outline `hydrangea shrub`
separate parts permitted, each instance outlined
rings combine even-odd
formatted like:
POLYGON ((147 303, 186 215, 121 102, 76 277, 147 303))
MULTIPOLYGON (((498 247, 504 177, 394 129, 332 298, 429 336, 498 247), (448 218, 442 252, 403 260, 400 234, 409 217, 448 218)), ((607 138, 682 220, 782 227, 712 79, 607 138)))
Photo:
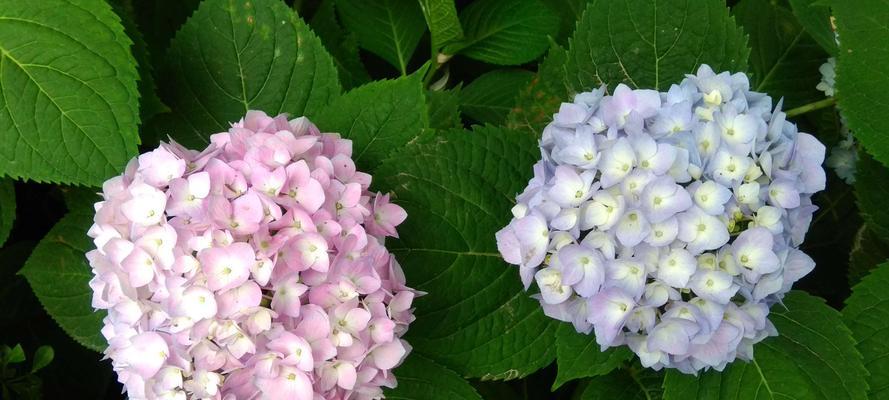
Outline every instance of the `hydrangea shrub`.
POLYGON ((572 323, 578 332, 593 333, 602 349, 626 344, 637 354, 645 368, 675 368, 688 374, 711 368, 720 370, 737 358, 752 360, 754 344, 778 333, 768 319, 769 309, 801 278, 814 269, 814 261, 799 249, 817 207, 812 204, 811 195, 825 188, 824 146, 810 134, 800 132, 768 95, 751 90, 745 74, 715 73, 705 65, 666 92, 617 86, 612 95, 605 95, 605 87, 576 95, 572 103, 563 103, 540 138, 541 159, 534 167, 534 176, 517 199, 512 222, 496 234, 499 251, 507 262, 518 266, 525 289, 535 282, 543 311, 553 318, 572 323))
POLYGON ((509 398, 578 400, 602 398, 863 400, 885 398, 889 349, 881 340, 889 315, 881 290, 889 267, 889 145, 884 119, 889 112, 889 14, 884 0, 811 0, 562 1, 536 0, 46 0, 0 2, 0 301, 0 398, 347 399, 471 400, 509 398))
POLYGON ((125 174, 106 180, 90 232, 97 248, 86 254, 95 275, 91 282, 94 308, 109 310, 102 332, 109 345, 105 351, 130 398, 249 398, 292 399, 379 398, 382 387, 395 387, 396 378, 390 372, 411 350, 401 338, 413 318, 411 304, 416 292, 407 287, 402 269, 383 244, 386 237, 397 237, 396 227, 407 218, 403 208, 389 202, 389 196, 368 191, 372 176, 357 170, 352 160, 352 141, 321 131, 306 118, 271 117, 253 110, 228 131, 211 135, 209 148, 199 152, 169 142, 130 161, 125 174))

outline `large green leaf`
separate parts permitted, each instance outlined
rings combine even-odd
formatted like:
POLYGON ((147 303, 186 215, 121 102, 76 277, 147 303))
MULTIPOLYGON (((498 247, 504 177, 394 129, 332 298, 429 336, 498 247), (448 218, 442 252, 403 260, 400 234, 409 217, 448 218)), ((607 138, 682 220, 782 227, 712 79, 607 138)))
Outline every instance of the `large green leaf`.
POLYGON ((825 98, 824 94, 815 88, 821 78, 819 68, 826 60, 828 56, 797 21, 790 10, 766 0, 742 0, 733 9, 734 16, 749 35, 751 47, 756 50, 750 54, 750 68, 753 90, 767 93, 775 99, 784 97, 784 106, 788 109, 825 98))
POLYGON ((398 383, 396 388, 387 390, 385 394, 387 399, 422 400, 481 400, 481 398, 472 386, 455 372, 419 354, 413 353, 394 371, 398 383))
POLYGON ((353 141, 353 159, 362 171, 371 171, 394 149, 402 147, 419 134, 422 129, 428 126, 427 108, 419 74, 388 81, 375 81, 352 90, 336 100, 313 120, 323 132, 336 132, 353 141))
POLYGON ((835 35, 832 29, 830 20, 831 14, 829 6, 817 0, 788 0, 791 6, 794 14, 805 29, 820 46, 831 55, 836 55, 838 50, 835 35))
POLYGON ((853 288, 853 293, 846 301, 846 306, 843 312, 844 320, 852 332, 853 336, 857 342, 857 346, 864 358, 864 363, 869 372, 868 385, 870 389, 868 393, 869 398, 874 400, 889 399, 889 341, 885 339, 885 334, 889 329, 889 291, 886 290, 889 285, 889 263, 884 263, 876 269, 853 288))
POLYGON ((462 109, 465 114, 476 121, 483 123, 499 124, 503 122, 510 111, 515 106, 517 95, 533 80, 534 74, 526 70, 516 69, 493 70, 476 78, 462 91, 460 100, 462 109))
POLYGON ((337 9, 343 23, 347 29, 355 34, 361 47, 381 57, 399 70, 404 75, 408 73, 407 66, 425 30, 424 20, 422 10, 416 0, 337 0, 337 9))
POLYGON ((657 372, 650 369, 635 367, 629 370, 614 371, 607 375, 595 377, 587 382, 578 400, 653 400, 660 399, 662 394, 661 386, 664 379, 663 371, 657 372))
POLYGON ((860 214, 872 231, 880 238, 889 241, 889 207, 886 207, 885 201, 889 195, 889 185, 885 184, 889 181, 889 169, 866 154, 861 154, 856 169, 855 193, 860 214))
POLYGON ((107 345, 100 331, 105 312, 93 310, 91 305, 92 291, 88 283, 93 276, 84 254, 94 246, 86 233, 92 223, 94 211, 91 204, 84 201, 75 201, 68 214, 59 221, 38 244, 20 272, 28 281, 39 300, 49 314, 74 340, 90 349, 101 352, 107 345))
POLYGON ((605 375, 621 365, 625 361, 631 359, 633 354, 626 346, 622 346, 602 351, 593 334, 583 334, 576 332, 572 324, 562 322, 558 329, 556 338, 557 360, 558 367, 557 376, 553 385, 553 391, 572 379, 605 375))
POLYGON ((134 60, 129 50, 131 44, 118 18, 106 2, 99 0, 49 0, 40 2, 0 1, 0 175, 44 181, 92 185, 97 186, 109 176, 119 172, 136 152, 138 116, 137 74, 134 60))
POLYGON ((429 132, 386 160, 374 174, 383 190, 393 191, 399 204, 407 210, 409 217, 399 228, 400 238, 387 243, 403 267, 411 286, 429 293, 416 300, 417 318, 407 335, 414 350, 466 376, 487 379, 509 379, 522 377, 550 363, 555 355, 554 341, 557 323, 543 314, 538 303, 522 290, 517 269, 503 262, 496 248, 494 233, 509 222, 514 195, 527 183, 533 162, 538 158, 536 142, 530 135, 522 135, 491 127, 478 127, 473 131, 454 130, 437 134, 429 132))
POLYGON ((889 15, 889 0, 858 0, 854 1, 836 0, 831 3, 837 25, 837 29, 840 39, 840 50, 837 64, 836 95, 840 110, 852 132, 875 158, 885 165, 889 165, 889 133, 884 116, 889 114, 889 73, 886 68, 889 64, 889 15))
POLYGON ((261 110, 273 115, 284 111, 294 116, 315 114, 340 93, 335 66, 318 39, 298 16, 282 2, 277 0, 205 0, 177 34, 167 54, 168 69, 162 90, 163 98, 190 128, 184 132, 176 132, 176 138, 186 144, 196 146, 206 144, 209 135, 229 128, 229 123, 240 119, 249 110, 261 110))
POLYGON ((334 0, 324 0, 309 22, 310 28, 318 35, 324 46, 330 53, 337 68, 342 85, 347 90, 370 81, 370 77, 359 57, 358 42, 354 34, 344 31, 336 17, 336 6, 334 0))
POLYGON ((445 45, 463 37, 463 32, 458 18, 454 0, 418 0, 431 33, 432 48, 436 51, 440 50, 445 45))
POLYGON ((16 200, 14 182, 9 179, 4 179, 0 178, 0 248, 2 248, 8 238, 16 216, 16 200))
POLYGON ((716 71, 745 71, 748 52, 746 36, 729 15, 723 0, 597 0, 587 8, 570 42, 566 68, 568 86, 575 91, 589 90, 606 83, 611 87, 622 82, 632 87, 666 89, 697 69, 700 64, 708 64, 716 71))
POLYGON ((799 291, 793 291, 784 298, 785 310, 778 304, 774 305, 769 317, 779 332, 779 336, 766 339, 754 347, 754 360, 750 362, 736 361, 728 366, 723 372, 709 371, 696 377, 673 371, 669 372, 664 383, 664 400, 717 399, 817 399, 821 400, 866 399, 867 385, 865 378, 867 373, 850 331, 843 322, 840 313, 828 306, 820 299, 799 291))
POLYGON ((477 0, 460 12, 460 20, 465 32, 465 40, 445 48, 445 52, 452 54, 457 52, 468 57, 489 63, 501 65, 518 65, 534 60, 546 51, 549 44, 548 36, 553 36, 558 32, 559 18, 552 10, 537 0, 477 0))
POLYGON ((633 87, 665 89, 684 78, 685 74, 694 73, 700 64, 708 64, 716 71, 742 71, 746 69, 749 50, 746 45, 747 39, 742 29, 736 25, 722 0, 598 0, 589 5, 578 23, 567 51, 555 45, 538 69, 538 76, 519 97, 516 109, 509 118, 509 126, 537 133, 557 110, 560 102, 570 101, 574 94, 594 89, 605 83, 611 88, 621 82, 633 87))

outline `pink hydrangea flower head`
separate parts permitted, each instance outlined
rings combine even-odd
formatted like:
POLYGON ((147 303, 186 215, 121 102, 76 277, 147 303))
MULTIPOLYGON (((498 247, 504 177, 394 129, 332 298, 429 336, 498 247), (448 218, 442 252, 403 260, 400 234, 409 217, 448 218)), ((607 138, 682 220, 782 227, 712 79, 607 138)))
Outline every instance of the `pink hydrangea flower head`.
POLYGON ((131 399, 239 399, 243 398, 294 399, 366 399, 382 397, 382 387, 394 387, 396 380, 390 370, 398 366, 411 349, 401 338, 414 318, 410 302, 420 293, 406 287, 403 272, 384 244, 385 237, 397 237, 396 228, 408 215, 385 194, 370 192, 371 176, 357 170, 351 155, 351 141, 321 131, 305 117, 289 120, 283 115, 274 117, 252 110, 226 132, 211 135, 209 147, 199 153, 171 141, 131 161, 124 174, 107 180, 89 233, 97 247, 86 255, 93 269, 93 307, 108 310, 102 331, 109 345, 105 351, 131 399))

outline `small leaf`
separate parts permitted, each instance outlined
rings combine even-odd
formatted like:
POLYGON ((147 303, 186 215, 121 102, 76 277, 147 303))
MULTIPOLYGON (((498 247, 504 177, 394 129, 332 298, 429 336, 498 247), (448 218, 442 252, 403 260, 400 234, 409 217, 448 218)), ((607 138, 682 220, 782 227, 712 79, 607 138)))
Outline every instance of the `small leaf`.
POLYGON ((818 68, 826 61, 828 56, 796 20, 790 10, 766 0, 742 0, 732 10, 739 23, 749 35, 751 47, 757 50, 750 54, 751 75, 752 80, 751 89, 768 94, 774 99, 784 98, 784 108, 788 109, 825 98, 824 94, 815 88, 822 78, 818 68))
POLYGON ((499 124, 503 123, 510 110, 515 106, 517 95, 533 80, 534 74, 526 70, 516 69, 493 70, 476 78, 462 91, 460 99, 462 111, 469 117, 481 123, 499 124))
POLYGON ((835 56, 838 51, 835 35, 831 27, 831 23, 830 19, 831 15, 830 7, 816 0, 788 0, 794 13, 801 24, 817 43, 826 51, 830 54, 835 56))
POLYGON ((419 2, 428 26, 431 33, 433 50, 438 51, 448 44, 463 37, 463 32, 458 18, 454 0, 419 0, 419 2))
POLYGON ((140 120, 144 123, 157 114, 170 110, 159 98, 153 75, 154 71, 151 64, 151 56, 144 38, 135 21, 135 13, 133 0, 113 0, 109 2, 123 25, 126 35, 131 38, 133 42, 131 49, 136 62, 139 79, 138 83, 140 120))
POLYGON ((4 355, 4 359, 8 364, 12 364, 24 362, 26 360, 26 356, 21 344, 16 344, 16 346, 12 348, 8 348, 8 346, 4 346, 4 350, 7 352, 4 355))
POLYGON ((889 5, 886 0, 859 0, 855 1, 833 0, 831 7, 836 18, 837 28, 840 39, 840 50, 837 62, 836 95, 839 109, 852 133, 876 159, 885 165, 889 165, 889 140, 884 116, 889 114, 889 73, 885 73, 889 61, 889 12, 889 5))
POLYGON ((424 20, 422 10, 416 0, 337 0, 337 9, 344 26, 351 32, 355 34, 361 47, 381 57, 399 70, 402 75, 407 75, 407 66, 425 30, 424 20))
POLYGON ((160 66, 166 63, 165 54, 170 45, 171 40, 186 21, 197 9, 202 0, 160 0, 148 1, 132 0, 136 19, 136 23, 139 29, 143 34, 151 60, 151 65, 160 66))
POLYGON ((524 89, 520 91, 516 99, 516 105, 507 116, 507 126, 512 129, 516 129, 535 136, 540 135, 543 129, 552 119, 553 114, 558 110, 561 102, 570 100, 570 94, 574 91, 566 86, 565 66, 568 61, 567 51, 558 45, 553 45, 539 67, 536 75, 524 89))
POLYGON ((16 199, 14 182, 10 179, 6 179, 0 178, 0 248, 2 248, 8 238, 13 226, 16 215, 16 199))
POLYGON ((853 288, 853 293, 846 301, 846 306, 843 311, 844 320, 852 332, 869 372, 867 382, 870 389, 869 398, 874 400, 889 399, 889 343, 885 339, 884 333, 889 329, 889 293, 886 289, 889 285, 889 263, 884 263, 878 267, 853 288))
POLYGON ((372 171, 394 149, 402 147, 419 134, 422 129, 428 126, 427 111, 419 73, 394 80, 376 81, 354 89, 333 102, 313 120, 323 132, 338 132, 344 137, 353 141, 353 159, 362 171, 372 171))
POLYGON ((856 167, 856 179, 854 185, 858 208, 862 217, 868 226, 877 236, 883 240, 889 241, 889 207, 886 207, 885 201, 889 195, 889 185, 884 184, 889 181, 889 169, 866 154, 862 153, 856 167))
POLYGON ((465 40, 444 49, 447 54, 458 53, 474 59, 493 64, 504 65, 518 65, 534 60, 545 52, 549 44, 548 38, 557 34, 560 18, 538 0, 478 0, 466 7, 460 14, 460 20, 465 32, 465 40))
POLYGON ((626 361, 632 358, 633 354, 626 346, 612 348, 602 351, 597 343, 594 335, 578 333, 570 323, 561 323, 557 331, 556 342, 558 370, 556 378, 552 388, 554 390, 573 379, 606 375, 626 361))
POLYGON ((492 127, 477 127, 471 132, 455 130, 440 133, 428 132, 388 158, 375 172, 376 183, 384 191, 393 191, 399 205, 405 208, 410 217, 399 227, 400 239, 387 241, 387 246, 396 256, 412 286, 429 294, 415 300, 417 319, 407 334, 414 351, 458 372, 461 376, 488 379, 513 379, 525 376, 550 363, 555 355, 554 341, 557 322, 543 315, 538 303, 522 290, 517 269, 506 264, 497 252, 494 235, 509 219, 513 196, 527 183, 533 162, 538 158, 536 141, 531 136, 492 127))
POLYGON ((779 303, 773 306, 769 317, 779 332, 779 336, 766 339, 754 347, 754 360, 747 362, 738 360, 728 365, 723 372, 709 371, 695 376, 673 371, 668 371, 664 385, 664 400, 684 400, 721 398, 758 399, 772 399, 783 398, 804 400, 815 399, 823 400, 866 399, 867 385, 865 378, 867 374, 860 354, 855 347, 855 342, 838 312, 825 304, 822 299, 797 291, 792 291, 782 300, 788 310, 783 310, 779 303))
POLYGON ((334 0, 324 0, 309 22, 309 26, 317 34, 324 46, 330 53, 337 68, 344 89, 350 89, 361 85, 371 80, 359 57, 358 42, 354 34, 345 31, 340 25, 336 17, 336 6, 334 0))
POLYGON ((429 90, 426 91, 426 97, 428 104, 429 124, 431 128, 438 129, 444 129, 461 128, 462 124, 459 111, 460 107, 460 98, 462 90, 459 86, 452 89, 435 91, 429 90))
POLYGON ((271 115, 286 112, 293 116, 314 115, 341 93, 336 70, 331 58, 318 39, 295 13, 280 0, 207 0, 202 3, 177 34, 171 45, 166 58, 168 62, 161 93, 163 98, 187 125, 188 130, 174 133, 177 140, 188 146, 201 147, 207 144, 209 135, 230 128, 230 123, 241 119, 248 110, 261 110, 271 115))
POLYGON ((34 357, 32 364, 31 373, 35 373, 45 367, 51 363, 54 357, 54 351, 52 347, 48 345, 43 345, 38 348, 35 352, 34 357))
POLYGON ((393 399, 418 400, 481 400, 481 398, 472 386, 455 372, 431 360, 413 352, 393 373, 397 380, 397 387, 385 391, 386 398, 393 399))
POLYGON ((101 334, 102 322, 106 312, 92 310, 92 292, 89 283, 93 275, 84 254, 94 246, 86 233, 93 221, 93 207, 77 201, 80 206, 71 209, 47 234, 39 243, 19 273, 25 277, 39 300, 48 313, 75 341, 92 350, 100 352, 108 345, 101 334))
POLYGON ((568 37, 573 33, 577 23, 590 0, 548 0, 543 2, 556 13, 559 15, 560 22, 558 34, 554 36, 555 41, 561 45, 567 45, 568 37))
POLYGON ((889 244, 875 234, 868 224, 862 224, 855 236, 852 245, 852 249, 849 256, 849 265, 848 278, 850 286, 854 286, 875 267, 889 259, 889 244))
POLYGON ((664 373, 645 368, 634 367, 633 369, 614 371, 607 375, 594 377, 586 383, 578 400, 653 400, 661 398, 662 391, 661 387, 664 379, 664 373))
POLYGON ((48 0, 35 2, 0 1, 0 126, 0 175, 46 181, 97 186, 109 176, 121 171, 129 159, 136 154, 138 115, 137 73, 134 60, 129 50, 131 42, 110 6, 102 0, 48 0))

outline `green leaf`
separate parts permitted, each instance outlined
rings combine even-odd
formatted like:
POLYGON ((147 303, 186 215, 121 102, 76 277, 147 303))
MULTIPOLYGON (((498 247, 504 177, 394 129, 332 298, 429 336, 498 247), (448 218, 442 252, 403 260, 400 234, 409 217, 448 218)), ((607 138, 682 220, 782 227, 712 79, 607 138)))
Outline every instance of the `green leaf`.
POLYGON ((750 362, 736 361, 729 365, 723 372, 709 371, 696 377, 673 371, 668 372, 664 384, 664 400, 712 399, 717 398, 758 399, 776 399, 780 398, 804 400, 812 399, 829 400, 854 399, 866 399, 867 385, 865 378, 867 373, 850 331, 843 322, 840 313, 826 305, 822 299, 797 291, 792 291, 782 300, 788 310, 783 310, 780 304, 774 305, 769 317, 779 332, 779 336, 768 338, 754 347, 754 360, 750 362))
POLYGON ((16 346, 12 348, 4 345, 4 362, 11 364, 24 362, 26 360, 26 356, 21 344, 16 344, 16 346))
POLYGON ((535 138, 492 127, 478 127, 473 131, 454 130, 438 134, 429 132, 394 154, 374 172, 381 190, 394 192, 396 202, 408 211, 409 219, 399 227, 400 238, 387 243, 401 264, 412 287, 430 293, 415 301, 417 319, 411 326, 408 339, 416 351, 465 376, 486 379, 512 379, 525 376, 550 363, 555 355, 554 341, 557 323, 543 314, 538 303, 522 290, 517 269, 504 263, 497 251, 493 234, 509 221, 514 196, 525 185, 531 174, 531 166, 538 157, 535 138))
POLYGON ((340 25, 336 17, 336 8, 334 0, 324 0, 309 22, 309 26, 318 36, 326 49, 330 52, 339 74, 340 79, 345 89, 350 89, 361 85, 371 80, 359 57, 358 42, 354 34, 345 31, 340 25))
POLYGON ((0 175, 44 181, 80 184, 97 186, 109 176, 120 172, 128 160, 136 154, 138 115, 137 67, 129 50, 131 42, 110 6, 102 0, 49 0, 36 2, 0 1, 0 175))
POLYGON ((477 0, 460 12, 460 20, 465 32, 465 39, 445 49, 445 53, 452 54, 457 53, 484 62, 501 65, 518 65, 534 60, 545 52, 549 45, 548 37, 554 36, 559 30, 559 18, 553 11, 537 0, 477 0))
POLYGON ((716 71, 742 71, 746 69, 748 53, 746 36, 729 15, 724 2, 716 0, 687 0, 680 3, 663 0, 598 0, 589 5, 578 23, 567 50, 555 45, 538 70, 538 76, 526 91, 520 94, 516 109, 509 118, 509 127, 539 133, 562 101, 570 101, 576 93, 592 90, 604 84, 612 88, 620 82, 633 87, 666 90, 669 86, 680 81, 686 74, 695 72, 700 64, 708 64, 716 71))
POLYGON ((627 400, 649 400, 660 399, 662 394, 661 386, 664 379, 664 374, 650 369, 635 368, 624 371, 614 371, 607 375, 595 377, 586 383, 578 400, 610 400, 614 399, 627 400))
POLYGON ((416 0, 337 0, 337 7, 341 20, 347 29, 355 34, 361 47, 381 57, 399 70, 402 75, 407 75, 407 66, 425 30, 424 20, 420 6, 416 0))
POLYGON ((131 49, 136 62, 139 79, 138 86, 140 101, 139 107, 140 119, 143 123, 159 113, 169 111, 168 107, 161 101, 156 91, 157 87, 154 80, 150 56, 147 44, 135 21, 135 13, 133 0, 112 0, 110 3, 115 12, 120 18, 127 36, 131 38, 133 42, 131 49))
POLYGON ((42 345, 36 350, 34 355, 34 359, 32 363, 31 373, 35 373, 45 367, 51 363, 54 357, 54 351, 52 347, 47 345, 42 345))
POLYGON ((543 2, 556 13, 559 15, 560 23, 558 32, 554 40, 561 45, 567 45, 567 39, 574 31, 577 22, 580 18, 587 5, 592 0, 547 0, 543 2))
POLYGON ((552 388, 554 390, 573 379, 606 375, 626 361, 632 358, 633 354, 626 346, 622 346, 601 351, 593 334, 582 334, 577 332, 570 323, 561 323, 557 331, 556 341, 558 372, 552 388))
MULTIPOLYGON (((143 34, 153 66, 160 66, 166 64, 165 54, 175 34, 192 14, 196 11, 202 0, 158 0, 148 1, 134 0, 133 4, 136 23, 139 29, 143 34)), ((154 75, 160 79, 163 75, 154 75)))
POLYGON ((835 35, 831 27, 831 14, 829 6, 819 3, 819 0, 789 0, 792 9, 798 20, 817 43, 826 51, 830 54, 835 56, 838 51, 835 35))
POLYGON ((438 129, 444 129, 461 128, 462 124, 459 111, 460 107, 460 98, 462 90, 459 86, 452 89, 435 91, 429 90, 426 91, 426 97, 428 104, 429 124, 431 128, 438 129))
POLYGON ((481 123, 500 124, 504 122, 509 112, 516 105, 516 96, 533 80, 534 74, 526 70, 516 69, 502 69, 488 72, 474 79, 463 91, 460 98, 462 111, 469 117, 481 123))
POLYGON ((790 10, 766 0, 743 0, 733 8, 733 14, 749 35, 751 47, 757 50, 750 54, 750 66, 753 90, 766 93, 776 100, 783 97, 785 110, 825 98, 824 94, 815 88, 822 78, 818 68, 826 61, 828 56, 796 20, 790 10))
POLYGON ((512 129, 520 130, 526 133, 537 136, 541 133, 546 124, 550 122, 554 113, 558 110, 561 102, 569 100, 570 94, 574 91, 567 86, 565 65, 568 61, 567 51, 558 45, 553 45, 545 58, 538 68, 537 74, 524 89, 520 91, 515 101, 516 105, 507 116, 507 126, 512 129))
POLYGON ((870 389, 868 395, 872 400, 889 399, 889 343, 885 339, 885 333, 889 328, 889 293, 886 289, 889 285, 889 263, 884 263, 878 267, 853 288, 853 293, 846 301, 846 306, 843 311, 843 317, 857 343, 857 347, 863 356, 865 365, 869 372, 867 383, 870 389))
POLYGON ((423 400, 481 400, 481 398, 472 386, 455 372, 431 360, 413 352, 393 373, 397 378, 397 388, 386 390, 385 395, 387 399, 423 400))
POLYGON ((316 114, 341 92, 335 66, 318 39, 298 16, 282 2, 277 0, 207 0, 202 3, 177 34, 167 54, 168 69, 162 90, 163 98, 190 128, 183 132, 175 132, 175 138, 184 144, 196 147, 206 145, 210 134, 228 129, 230 123, 243 117, 248 110, 261 110, 271 115, 286 112, 293 116, 316 114))
POLYGON ((576 92, 593 89, 603 84, 613 87, 620 82, 635 88, 649 88, 664 90, 683 79, 686 74, 695 72, 699 64, 708 64, 716 71, 728 70, 735 72, 745 70, 749 50, 746 45, 747 37, 729 15, 723 0, 687 0, 678 5, 675 1, 657 0, 598 0, 587 8, 571 40, 568 53, 566 86, 576 92))
POLYGON ((92 350, 100 352, 107 347, 106 341, 101 334, 102 322, 106 312, 93 310, 91 303, 92 293, 89 283, 93 275, 84 254, 94 247, 86 232, 92 224, 94 212, 92 206, 85 201, 72 202, 72 208, 47 234, 39 243, 19 273, 25 277, 39 300, 48 313, 75 341, 92 350))
POLYGON ((9 179, 4 179, 0 178, 0 248, 2 248, 8 238, 13 226, 16 215, 16 200, 14 182, 9 179))
POLYGON ((427 111, 420 76, 416 74, 394 80, 375 81, 352 90, 333 102, 313 120, 323 132, 336 132, 353 141, 353 159, 362 171, 372 171, 392 150, 403 146, 419 134, 422 129, 428 127, 427 111))
POLYGON ((889 0, 866 0, 850 1, 836 0, 831 4, 840 38, 840 50, 837 63, 836 96, 839 108, 853 134, 876 159, 885 165, 889 165, 889 139, 884 116, 889 114, 889 73, 885 72, 889 61, 889 19, 889 0))
POLYGON ((872 158, 862 152, 856 167, 856 179, 854 185, 858 208, 867 225, 877 236, 883 240, 889 241, 889 207, 886 207, 885 202, 889 195, 889 185, 885 185, 889 180, 889 169, 872 158))
POLYGON ((445 45, 450 43, 463 37, 463 32, 458 18, 454 0, 419 0, 419 2, 428 26, 431 33, 432 47, 435 51, 442 49, 445 45))
POLYGON ((879 238, 867 224, 862 224, 855 236, 849 258, 849 265, 848 278, 850 286, 854 286, 873 269, 879 264, 889 260, 889 244, 885 241, 879 238))

